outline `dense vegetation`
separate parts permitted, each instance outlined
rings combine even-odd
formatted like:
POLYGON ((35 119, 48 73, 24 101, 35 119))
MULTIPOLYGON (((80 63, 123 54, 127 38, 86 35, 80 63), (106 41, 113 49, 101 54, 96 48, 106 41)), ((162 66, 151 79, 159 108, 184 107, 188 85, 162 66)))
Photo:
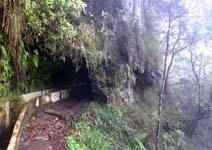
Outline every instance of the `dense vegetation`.
POLYGON ((80 0, 62 0, 58 1, 52 0, 46 0, 42 1, 38 0, 28 0, 26 1, 12 2, 9 1, 1 2, 5 4, 0 6, 0 13, 1 17, 0 24, 1 28, 0 33, 0 66, 1 70, 0 79, 1 84, 0 87, 0 97, 5 97, 12 93, 8 91, 25 92, 37 89, 44 88, 48 81, 46 81, 53 70, 52 66, 62 64, 68 59, 72 61, 77 68, 78 64, 80 64, 83 57, 88 56, 88 63, 95 66, 96 48, 94 33, 90 31, 90 24, 89 20, 81 21, 80 13, 86 8, 85 3, 80 0))
POLYGON ((93 102, 82 116, 81 119, 75 122, 68 122, 71 126, 74 133, 67 138, 67 145, 69 150, 97 150, 101 149, 104 150, 124 149, 129 150, 133 149, 138 150, 146 150, 146 149, 143 143, 145 138, 148 138, 146 132, 149 128, 153 128, 154 122, 156 118, 154 118, 154 114, 149 114, 142 112, 141 108, 135 106, 119 107, 113 107, 115 108, 105 106, 101 106, 93 102), (139 116, 143 113, 149 116, 148 120, 144 120, 139 116), (148 127, 144 124, 148 122, 148 127))

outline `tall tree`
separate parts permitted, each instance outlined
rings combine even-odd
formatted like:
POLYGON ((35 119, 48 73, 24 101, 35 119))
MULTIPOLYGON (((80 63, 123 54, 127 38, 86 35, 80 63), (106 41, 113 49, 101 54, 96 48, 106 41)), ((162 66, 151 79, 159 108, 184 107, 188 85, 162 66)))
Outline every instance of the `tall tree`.
POLYGON ((211 86, 209 78, 211 78, 210 73, 205 72, 209 69, 211 61, 210 58, 200 53, 199 55, 197 52, 195 52, 196 49, 190 46, 189 50, 190 54, 190 63, 192 71, 193 77, 194 92, 196 93, 196 104, 194 103, 195 108, 196 108, 193 116, 191 119, 190 123, 186 126, 185 131, 189 137, 192 137, 196 128, 198 124, 201 120, 210 118, 212 114, 212 108, 211 110, 212 104, 210 100, 210 86, 211 86))
POLYGON ((187 19, 189 12, 189 10, 185 8, 185 7, 184 3, 180 0, 171 0, 168 2, 162 1, 163 5, 159 5, 163 13, 162 14, 164 21, 162 21, 161 28, 162 26, 163 30, 161 34, 162 35, 161 46, 160 46, 164 56, 164 63, 163 67, 162 80, 160 90, 158 110, 159 117, 156 130, 156 149, 158 150, 159 149, 160 141, 159 137, 161 125, 161 117, 163 106, 163 102, 165 98, 165 94, 167 93, 168 87, 169 76, 172 65, 173 65, 175 56, 179 53, 184 50, 189 46, 190 42, 192 42, 189 37, 190 34, 187 29, 188 22, 187 19))

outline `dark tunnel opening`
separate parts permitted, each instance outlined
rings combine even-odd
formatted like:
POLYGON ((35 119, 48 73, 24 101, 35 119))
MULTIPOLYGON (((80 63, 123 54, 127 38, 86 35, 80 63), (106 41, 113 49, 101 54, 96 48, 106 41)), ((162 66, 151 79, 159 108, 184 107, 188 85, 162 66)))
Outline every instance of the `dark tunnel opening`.
POLYGON ((83 62, 79 65, 78 71, 76 68, 74 64, 69 60, 64 63, 65 64, 60 64, 60 66, 52 73, 51 74, 50 79, 50 83, 57 87, 60 86, 64 86, 73 84, 82 83, 89 83, 89 78, 88 69, 86 68, 86 64, 87 63, 83 62))
POLYGON ((54 72, 52 72, 50 77, 49 81, 52 85, 52 87, 59 87, 63 88, 66 87, 70 87, 72 90, 72 94, 73 96, 83 100, 85 99, 90 100, 90 99, 100 102, 98 103, 106 104, 108 99, 107 97, 100 88, 98 84, 98 83, 93 80, 92 79, 90 75, 89 70, 87 67, 86 61, 84 58, 84 61, 83 59, 76 70, 76 67, 72 62, 71 60, 67 60, 66 62, 61 64, 56 68, 54 72))
POLYGON ((89 75, 89 71, 87 67, 86 61, 84 59, 76 68, 76 65, 70 60, 65 61, 67 62, 62 63, 51 73, 49 81, 52 87, 61 88, 71 88, 72 90, 72 94, 74 97, 83 98, 91 98, 93 95, 91 84, 91 80, 89 75))
POLYGON ((60 64, 55 71, 51 73, 50 80, 51 83, 55 86, 63 86, 73 84, 85 82, 88 83, 89 81, 89 79, 88 70, 86 66, 86 62, 83 61, 79 66, 78 71, 75 66, 72 62, 73 61, 68 60, 65 62, 60 64))

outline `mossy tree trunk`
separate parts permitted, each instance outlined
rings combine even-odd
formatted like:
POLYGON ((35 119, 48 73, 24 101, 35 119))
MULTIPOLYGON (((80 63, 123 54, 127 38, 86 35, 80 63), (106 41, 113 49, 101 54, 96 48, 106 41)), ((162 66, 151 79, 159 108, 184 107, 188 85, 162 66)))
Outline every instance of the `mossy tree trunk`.
POLYGON ((10 56, 11 65, 14 71, 13 78, 12 76, 11 83, 11 88, 14 89, 18 86, 19 81, 20 77, 20 70, 19 59, 18 61, 19 56, 21 41, 21 35, 20 22, 20 18, 18 6, 19 2, 16 0, 3 0, 4 9, 3 16, 3 22, 2 26, 3 36, 5 44, 8 48, 8 53, 10 56))

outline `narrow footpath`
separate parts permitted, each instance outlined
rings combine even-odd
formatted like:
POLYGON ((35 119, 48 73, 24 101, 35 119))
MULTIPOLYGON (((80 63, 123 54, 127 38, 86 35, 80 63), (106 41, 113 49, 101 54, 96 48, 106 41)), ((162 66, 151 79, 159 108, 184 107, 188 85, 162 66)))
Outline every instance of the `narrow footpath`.
POLYGON ((71 130, 73 130, 67 124, 68 120, 70 122, 73 120, 77 120, 80 116, 80 115, 89 103, 89 99, 85 99, 72 97, 72 98, 67 99, 63 100, 44 106, 41 108, 35 111, 31 118, 28 122, 25 127, 22 135, 21 138, 20 150, 65 150, 66 148, 66 137, 71 134, 71 130))

